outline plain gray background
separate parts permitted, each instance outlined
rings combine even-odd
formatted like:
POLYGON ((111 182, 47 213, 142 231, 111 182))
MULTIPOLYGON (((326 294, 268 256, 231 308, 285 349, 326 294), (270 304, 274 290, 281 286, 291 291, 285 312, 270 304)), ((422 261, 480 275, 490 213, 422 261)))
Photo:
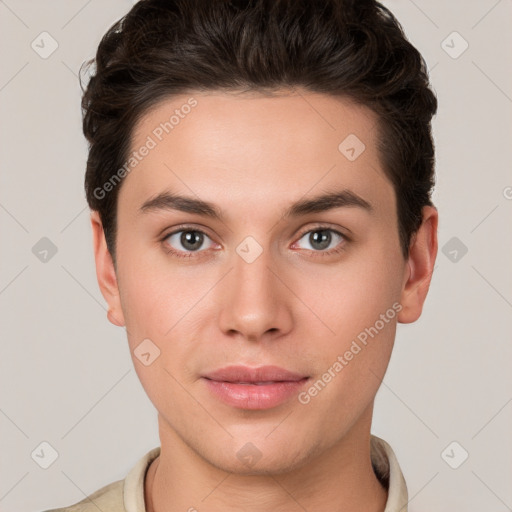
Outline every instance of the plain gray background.
MULTIPOLYGON (((73 504, 109 482, 123 478, 141 456, 159 444, 156 415, 139 382, 132 365, 124 330, 110 325, 96 281, 88 213, 83 191, 86 145, 81 132, 80 93, 76 74, 82 62, 93 55, 100 38, 109 26, 133 6, 129 0, 50 1, 0 0, 0 33, 2 57, 0 76, 1 156, 0 223, 2 230, 2 265, 0 279, 0 303, 2 314, 0 425, 1 435, 0 510, 26 512, 73 504), (33 452, 50 454, 49 443, 59 456, 46 470, 33 452)), ((511 338, 512 274, 511 270, 512 146, 511 0, 436 1, 389 0, 384 3, 395 13, 409 37, 425 57, 440 106, 433 124, 437 151, 435 203, 440 213, 439 239, 440 248, 430 291, 421 319, 414 324, 399 325, 395 350, 376 401, 373 433, 387 440, 396 452, 409 488, 409 511, 512 511, 512 355, 511 338)))

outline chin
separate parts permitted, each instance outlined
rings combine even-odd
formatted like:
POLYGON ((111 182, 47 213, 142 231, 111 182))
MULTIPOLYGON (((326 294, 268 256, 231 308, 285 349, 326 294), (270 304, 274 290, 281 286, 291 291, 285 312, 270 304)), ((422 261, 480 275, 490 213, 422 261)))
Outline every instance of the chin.
POLYGON ((310 457, 313 451, 315 451, 313 447, 307 446, 300 442, 294 442, 289 439, 285 444, 279 445, 267 442, 258 443, 258 441, 253 442, 249 441, 237 444, 237 448, 223 449, 210 459, 204 457, 213 465, 224 471, 239 475, 254 476, 267 476, 270 474, 283 474, 299 468, 305 464, 310 457), (231 450, 232 456, 228 455, 231 450), (258 446, 262 446, 261 450, 258 446))

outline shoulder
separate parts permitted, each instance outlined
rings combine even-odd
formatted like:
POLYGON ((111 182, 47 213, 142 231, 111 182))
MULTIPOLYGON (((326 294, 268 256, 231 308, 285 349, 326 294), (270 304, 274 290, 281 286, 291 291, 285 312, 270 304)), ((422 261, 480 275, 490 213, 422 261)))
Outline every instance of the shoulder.
POLYGON ((149 451, 141 458, 129 472, 124 480, 119 480, 111 483, 99 489, 90 495, 78 502, 69 506, 65 507, 47 510, 42 512, 124 512, 128 509, 132 511, 144 511, 144 489, 145 475, 148 468, 151 463, 160 453, 160 447, 156 447, 149 451))
POLYGON ((101 488, 82 500, 70 506, 56 509, 47 510, 43 512, 98 512, 99 509, 103 512, 125 512, 123 497, 123 479, 109 484, 101 488))

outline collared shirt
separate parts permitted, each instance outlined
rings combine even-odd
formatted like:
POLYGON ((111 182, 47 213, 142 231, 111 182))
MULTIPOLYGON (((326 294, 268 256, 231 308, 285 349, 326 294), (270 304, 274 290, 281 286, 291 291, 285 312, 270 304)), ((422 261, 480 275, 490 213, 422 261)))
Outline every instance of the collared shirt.
MULTIPOLYGON (((161 447, 156 447, 144 455, 129 472, 124 480, 120 480, 103 487, 76 504, 67 507, 49 510, 43 512, 96 512, 100 511, 105 512, 146 512, 144 497, 144 487, 146 472, 153 460, 159 456, 161 447)), ((408 493, 406 483, 396 457, 390 445, 385 441, 371 434, 371 459, 374 472, 388 491, 388 498, 384 512, 407 512, 408 493)))

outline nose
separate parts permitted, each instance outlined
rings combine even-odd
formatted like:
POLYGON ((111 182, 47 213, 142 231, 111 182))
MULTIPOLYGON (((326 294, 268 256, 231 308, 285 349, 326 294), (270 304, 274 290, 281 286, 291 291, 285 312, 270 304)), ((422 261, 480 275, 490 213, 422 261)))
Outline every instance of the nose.
POLYGON ((291 331, 293 323, 292 310, 293 294, 286 285, 286 278, 280 266, 274 264, 269 250, 265 249, 254 261, 250 262, 235 252, 232 259, 233 267, 221 284, 217 291, 219 303, 221 307, 220 318, 220 327, 223 333, 229 336, 256 342, 268 338, 273 339, 291 331))

